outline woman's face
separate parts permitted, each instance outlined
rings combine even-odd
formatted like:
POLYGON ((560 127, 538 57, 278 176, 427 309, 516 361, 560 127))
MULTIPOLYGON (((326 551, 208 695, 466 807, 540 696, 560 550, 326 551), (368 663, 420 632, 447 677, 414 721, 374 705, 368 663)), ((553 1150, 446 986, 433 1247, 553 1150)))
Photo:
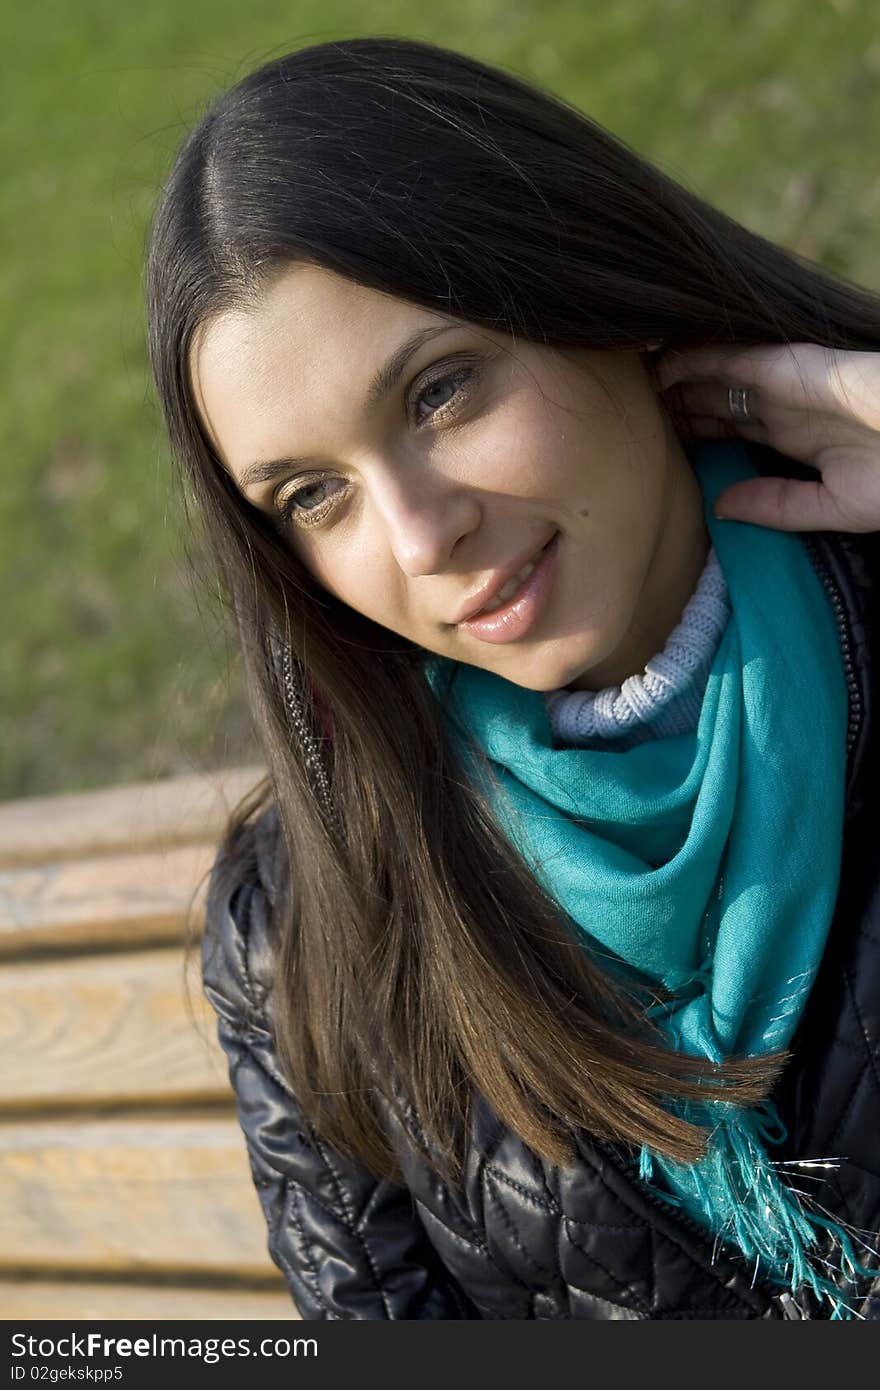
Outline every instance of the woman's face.
POLYGON ((325 589, 367 617, 435 653, 483 668, 534 691, 568 687, 597 690, 642 670, 676 625, 703 569, 709 545, 699 485, 638 351, 557 350, 522 341, 365 288, 320 268, 295 265, 262 296, 258 309, 226 314, 204 324, 190 353, 194 391, 209 439, 243 496, 280 524, 288 544, 325 589), (500 587, 534 558, 538 563, 509 600, 469 624, 460 620, 479 605, 490 608, 500 587))

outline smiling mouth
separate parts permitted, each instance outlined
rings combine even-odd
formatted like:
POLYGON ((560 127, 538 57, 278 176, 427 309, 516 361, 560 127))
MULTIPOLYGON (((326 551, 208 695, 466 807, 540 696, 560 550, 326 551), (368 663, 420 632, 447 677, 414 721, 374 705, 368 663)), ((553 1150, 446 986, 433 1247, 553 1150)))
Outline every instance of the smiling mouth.
POLYGON ((489 615, 508 604, 515 598, 518 592, 528 581, 535 568, 539 565, 548 547, 558 532, 554 532, 540 548, 484 602, 482 606, 467 611, 466 616, 453 620, 455 625, 460 625, 489 615))
POLYGON ((472 619, 492 612, 501 607, 513 597, 538 565, 547 546, 543 546, 533 559, 528 562, 476 613, 471 615, 472 619))
POLYGON ((560 532, 556 531, 543 548, 494 595, 492 601, 470 617, 458 623, 458 629, 473 638, 494 644, 518 641, 529 633, 542 614, 549 600, 556 576, 560 532))

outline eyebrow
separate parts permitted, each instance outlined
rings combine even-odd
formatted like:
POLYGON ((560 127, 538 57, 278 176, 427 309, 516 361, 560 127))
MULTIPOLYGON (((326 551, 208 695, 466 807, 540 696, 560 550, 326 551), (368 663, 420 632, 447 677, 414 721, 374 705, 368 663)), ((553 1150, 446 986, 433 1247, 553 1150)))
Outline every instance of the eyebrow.
MULTIPOLYGON (((452 331, 458 325, 446 324, 421 329, 405 339, 378 370, 368 388, 364 403, 364 411, 369 412, 393 390, 411 357, 427 342, 438 336, 452 331)), ((286 457, 271 461, 253 463, 243 470, 239 486, 243 490, 260 483, 268 482, 290 469, 310 464, 310 460, 292 457, 286 457)))

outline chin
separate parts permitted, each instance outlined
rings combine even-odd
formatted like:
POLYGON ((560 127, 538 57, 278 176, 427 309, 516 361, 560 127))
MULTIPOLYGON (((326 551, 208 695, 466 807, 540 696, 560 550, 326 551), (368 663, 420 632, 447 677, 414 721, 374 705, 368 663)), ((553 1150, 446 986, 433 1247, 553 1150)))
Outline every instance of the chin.
POLYGON ((555 690, 566 685, 589 669, 585 661, 571 658, 565 660, 560 654, 545 653, 540 656, 537 652, 532 661, 522 663, 518 669, 504 674, 512 682, 524 688, 544 693, 555 690))

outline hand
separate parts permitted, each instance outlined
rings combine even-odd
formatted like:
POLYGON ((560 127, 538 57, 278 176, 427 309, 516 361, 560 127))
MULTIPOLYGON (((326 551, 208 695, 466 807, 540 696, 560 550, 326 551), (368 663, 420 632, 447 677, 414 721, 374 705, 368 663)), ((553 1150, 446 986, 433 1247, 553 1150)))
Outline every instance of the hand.
POLYGON ((815 481, 765 477, 741 482, 725 489, 716 500, 715 515, 786 531, 838 530, 848 532, 880 531, 880 353, 836 350, 808 343, 776 345, 738 346, 668 350, 656 355, 651 368, 671 417, 685 443, 698 438, 738 437, 769 445, 779 453, 815 468, 821 476, 815 481), (740 424, 729 414, 728 387, 748 387, 749 409, 755 420, 740 424))

